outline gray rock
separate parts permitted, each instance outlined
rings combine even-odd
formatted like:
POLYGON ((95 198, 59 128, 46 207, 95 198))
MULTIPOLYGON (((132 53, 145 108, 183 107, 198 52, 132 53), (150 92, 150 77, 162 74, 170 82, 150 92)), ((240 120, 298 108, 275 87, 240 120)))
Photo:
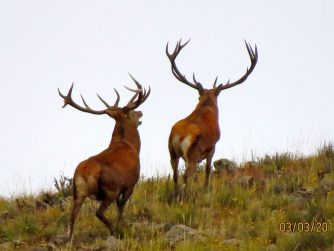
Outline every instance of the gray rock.
POLYGON ((103 246, 106 250, 110 250, 114 251, 119 250, 123 250, 125 247, 124 242, 120 240, 113 236, 110 236, 104 241, 103 246))
POLYGON ((242 243, 241 244, 241 240, 233 238, 231 239, 227 239, 223 241, 223 244, 227 246, 229 246, 240 247, 242 243))
POLYGON ((6 222, 7 220, 12 219, 15 217, 14 214, 8 211, 3 211, 5 212, 1 213, 0 218, 0 224, 2 224, 6 222))
POLYGON ((220 173, 224 171, 228 173, 234 172, 237 166, 234 162, 227 159, 220 159, 215 161, 214 160, 213 164, 217 173, 220 173))
POLYGON ((48 248, 39 247, 35 246, 37 247, 33 247, 27 250, 31 251, 47 251, 50 249, 48 248))
POLYGON ((279 250, 277 245, 273 244, 271 244, 266 247, 266 251, 275 251, 279 250))
POLYGON ((291 208, 293 208, 297 209, 302 210, 306 208, 308 203, 308 199, 305 197, 299 194, 292 194, 294 195, 290 195, 289 197, 291 208))
POLYGON ((171 226, 169 223, 164 223, 158 224, 152 223, 151 225, 151 229, 155 232, 163 231, 165 232, 169 230, 170 230, 171 226))
POLYGON ((17 247, 21 246, 25 244, 23 241, 19 240, 13 240, 13 242, 12 242, 15 247, 17 247))
POLYGON ((311 198, 315 196, 315 189, 313 188, 308 187, 306 188, 301 188, 297 190, 297 193, 304 197, 305 198, 311 198))
POLYGON ((199 231, 184 225, 179 224, 172 227, 166 234, 166 238, 170 245, 173 246, 179 242, 185 240, 189 240, 197 242, 203 242, 206 240, 206 236, 201 232, 199 231))
POLYGON ((326 192, 333 191, 334 189, 334 179, 331 174, 330 176, 329 174, 328 176, 328 174, 324 176, 320 182, 320 187, 326 191, 326 192))
POLYGON ((65 244, 69 241, 69 236, 66 234, 62 234, 60 235, 54 236, 52 239, 51 237, 50 244, 54 243, 52 244, 55 244, 57 246, 61 246, 65 244))
POLYGON ((242 176, 240 177, 239 178, 238 183, 244 188, 248 188, 252 187, 255 183, 255 180, 253 176, 242 176))

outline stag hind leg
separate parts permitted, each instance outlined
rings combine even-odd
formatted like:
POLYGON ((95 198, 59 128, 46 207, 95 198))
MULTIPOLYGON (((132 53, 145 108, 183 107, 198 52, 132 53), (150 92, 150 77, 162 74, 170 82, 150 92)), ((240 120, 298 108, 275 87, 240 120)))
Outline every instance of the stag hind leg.
POLYGON ((186 187, 188 183, 188 179, 195 173, 197 165, 197 162, 192 161, 188 161, 186 164, 186 170, 184 174, 183 179, 185 185, 186 187))
POLYGON ((173 157, 175 158, 171 158, 171 163, 173 171, 174 190, 174 194, 176 198, 179 194, 178 176, 178 171, 179 157, 173 157))
POLYGON ((73 241, 73 235, 75 223, 75 221, 80 210, 86 198, 86 196, 80 196, 74 195, 73 204, 70 219, 70 227, 69 240, 71 245, 73 241))
POLYGON ((208 188, 210 176, 212 165, 212 160, 215 150, 215 148, 213 148, 209 153, 206 158, 206 170, 205 175, 206 173, 205 179, 204 188, 208 188))

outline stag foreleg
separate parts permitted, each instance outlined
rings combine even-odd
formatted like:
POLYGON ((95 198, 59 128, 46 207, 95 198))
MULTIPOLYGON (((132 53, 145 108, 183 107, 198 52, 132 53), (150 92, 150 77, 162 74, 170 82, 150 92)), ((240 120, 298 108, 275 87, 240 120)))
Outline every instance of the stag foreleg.
POLYGON ((112 228, 112 223, 105 217, 104 213, 110 205, 115 199, 114 197, 109 197, 105 199, 101 202, 101 203, 97 211, 96 210, 96 215, 98 219, 102 221, 107 227, 109 230, 111 235, 113 235, 114 231, 113 226, 112 228))
POLYGON ((116 201, 118 210, 118 214, 116 226, 116 231, 118 231, 119 226, 123 213, 125 205, 127 201, 130 197, 131 196, 133 191, 133 187, 132 187, 128 189, 118 197, 116 201))

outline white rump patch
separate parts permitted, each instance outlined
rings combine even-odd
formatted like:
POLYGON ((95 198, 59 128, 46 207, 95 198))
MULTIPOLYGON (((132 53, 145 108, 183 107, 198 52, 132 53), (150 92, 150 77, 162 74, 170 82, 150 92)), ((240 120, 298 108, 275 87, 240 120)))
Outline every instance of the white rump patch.
POLYGON ((172 145, 175 151, 178 152, 179 150, 180 141, 180 137, 178 134, 174 136, 172 140, 172 145))
POLYGON ((187 162, 187 156, 186 158, 188 150, 191 145, 192 141, 192 137, 193 136, 189 135, 185 137, 182 141, 180 145, 181 150, 183 155, 183 157, 187 162))
POLYGON ((192 136, 190 135, 186 136, 181 142, 180 138, 182 138, 178 134, 174 136, 172 140, 172 145, 175 152, 180 156, 182 156, 185 161, 187 161, 187 154, 188 150, 192 143, 192 136))
POLYGON ((87 196, 88 194, 88 185, 83 177, 79 176, 75 177, 75 183, 77 192, 79 196, 87 196))

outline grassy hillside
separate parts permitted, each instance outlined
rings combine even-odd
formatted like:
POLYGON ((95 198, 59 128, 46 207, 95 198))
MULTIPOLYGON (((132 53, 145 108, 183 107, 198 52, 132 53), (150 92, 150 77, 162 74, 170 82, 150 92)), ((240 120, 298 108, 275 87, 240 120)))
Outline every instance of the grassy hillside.
MULTIPOLYGON (((98 203, 87 200, 78 217, 75 234, 74 250, 109 250, 113 244, 113 250, 334 250, 334 148, 332 144, 325 144, 313 156, 300 156, 289 153, 279 153, 272 156, 265 156, 240 165, 236 170, 215 172, 211 177, 210 187, 207 191, 203 189, 204 175, 200 169, 190 183, 189 190, 181 202, 173 200, 173 182, 169 177, 158 177, 141 180, 126 207, 119 242, 115 238, 110 246, 107 228, 94 216, 98 203), (170 230, 180 223, 193 229, 194 233, 189 235, 185 233, 176 241, 170 240, 170 230)), ((69 194, 70 180, 63 177, 57 179, 55 191, 44 192, 35 196, 25 196, 9 199, 0 198, 0 250, 65 250, 69 247, 64 242, 71 203, 69 194)), ((116 215, 115 205, 111 205, 106 216, 115 219, 116 215)))

